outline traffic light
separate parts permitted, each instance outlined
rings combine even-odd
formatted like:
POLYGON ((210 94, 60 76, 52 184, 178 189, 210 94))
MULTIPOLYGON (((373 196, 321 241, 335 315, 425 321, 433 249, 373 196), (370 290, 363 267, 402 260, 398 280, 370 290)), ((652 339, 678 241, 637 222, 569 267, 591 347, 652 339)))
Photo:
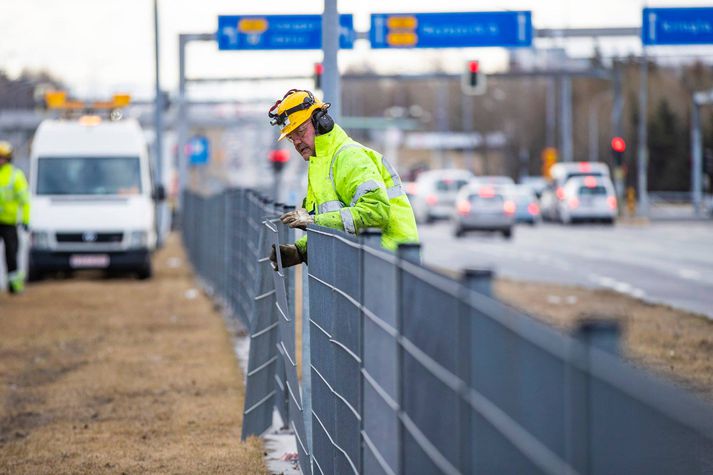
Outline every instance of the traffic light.
POLYGON ((314 78, 315 90, 321 90, 322 88, 322 76, 324 71, 324 67, 322 63, 315 63, 314 66, 314 78))
POLYGON ((286 164, 289 160, 289 150, 285 149, 276 149, 270 151, 269 156, 269 161, 271 162, 272 166, 274 172, 277 173, 281 172, 286 164))
POLYGON ((466 70, 462 77, 461 85, 463 93, 467 95, 483 95, 486 91, 486 76, 481 71, 479 61, 474 60, 468 62, 466 66, 466 70))
POLYGON ((616 136, 612 138, 610 145, 611 147, 612 158, 616 167, 621 167, 623 164, 623 155, 626 149, 626 143, 622 137, 616 136))

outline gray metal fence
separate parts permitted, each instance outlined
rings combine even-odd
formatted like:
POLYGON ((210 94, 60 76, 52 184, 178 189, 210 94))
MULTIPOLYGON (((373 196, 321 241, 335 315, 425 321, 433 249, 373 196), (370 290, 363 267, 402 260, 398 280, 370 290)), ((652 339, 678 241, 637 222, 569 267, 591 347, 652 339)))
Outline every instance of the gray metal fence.
POLYGON ((617 330, 610 324, 595 322, 583 326, 573 335, 563 334, 498 302, 490 296, 488 272, 470 272, 457 281, 420 265, 418 245, 403 245, 395 255, 379 247, 380 234, 368 233, 356 238, 331 229, 310 227, 308 245, 310 358, 302 366, 311 370, 312 389, 304 395, 299 388, 296 365, 294 275, 286 270, 273 271, 267 259, 271 245, 293 241, 293 236, 275 217, 286 209, 246 190, 232 190, 208 198, 188 194, 184 201, 184 241, 198 274, 250 329, 251 341, 243 435, 262 434, 270 425, 274 406, 295 433, 303 473, 429 474, 433 473, 662 474, 713 473, 713 413, 710 406, 624 362, 617 353, 617 330), (311 414, 305 414, 303 402, 311 402, 311 414), (310 422, 313 429, 310 438, 304 428, 310 422))

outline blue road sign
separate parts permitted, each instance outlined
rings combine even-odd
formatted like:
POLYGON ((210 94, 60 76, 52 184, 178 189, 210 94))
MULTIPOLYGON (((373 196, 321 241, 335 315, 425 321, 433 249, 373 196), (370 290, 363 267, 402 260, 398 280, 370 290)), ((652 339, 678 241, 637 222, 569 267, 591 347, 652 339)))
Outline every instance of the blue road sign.
MULTIPOLYGON (((220 50, 307 50, 322 49, 322 15, 251 15, 249 16, 219 16, 218 23, 218 30, 216 36, 220 50)), ((340 15, 340 49, 352 49, 355 37, 353 23, 353 15, 340 15)))
POLYGON ((210 150, 208 138, 204 136, 194 136, 187 143, 189 160, 191 165, 202 165, 207 164, 209 160, 210 150))
POLYGON ((530 11, 510 11, 504 12, 425 13, 407 13, 371 14, 370 46, 375 49, 386 48, 435 48, 458 47, 526 47, 532 45, 532 23, 530 11))
POLYGON ((709 7, 701 8, 643 8, 642 41, 644 45, 696 45, 713 44, 713 8, 709 7))

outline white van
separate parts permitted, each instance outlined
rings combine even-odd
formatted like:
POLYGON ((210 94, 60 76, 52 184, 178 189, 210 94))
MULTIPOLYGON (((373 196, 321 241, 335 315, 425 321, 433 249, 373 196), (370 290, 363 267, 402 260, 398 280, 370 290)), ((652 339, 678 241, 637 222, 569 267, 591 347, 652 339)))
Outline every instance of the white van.
POLYGON ((141 126, 134 120, 104 120, 98 116, 85 116, 74 120, 44 120, 36 131, 32 144, 30 169, 31 213, 31 238, 28 275, 32 281, 49 272, 82 269, 100 269, 135 272, 142 279, 152 276, 151 255, 156 247, 156 203, 164 198, 165 192, 161 186, 154 187, 147 146, 141 126))

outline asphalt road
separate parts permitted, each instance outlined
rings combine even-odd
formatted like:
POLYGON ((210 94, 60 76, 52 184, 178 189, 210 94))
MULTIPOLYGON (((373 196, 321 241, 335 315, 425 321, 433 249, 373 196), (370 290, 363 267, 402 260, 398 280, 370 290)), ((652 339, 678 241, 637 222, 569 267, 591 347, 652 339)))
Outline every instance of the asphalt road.
POLYGON ((614 226, 598 225, 565 226, 557 224, 545 224, 537 226, 518 225, 511 240, 504 239, 501 235, 482 233, 470 233, 459 239, 453 237, 452 224, 445 222, 419 226, 425 264, 456 270, 468 267, 492 267, 499 276, 525 281, 537 281, 579 286, 609 288, 650 302, 666 304, 713 318, 713 221, 707 222, 666 222, 643 225, 618 224, 614 226))

